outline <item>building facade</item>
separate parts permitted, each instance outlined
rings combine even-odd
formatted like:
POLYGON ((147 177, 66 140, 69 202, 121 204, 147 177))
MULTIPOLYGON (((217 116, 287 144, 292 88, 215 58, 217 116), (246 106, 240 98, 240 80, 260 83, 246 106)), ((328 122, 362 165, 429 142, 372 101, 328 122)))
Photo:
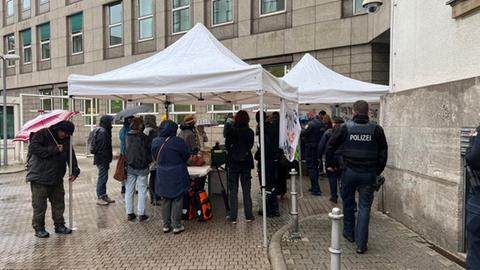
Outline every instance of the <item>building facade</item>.
POLYGON ((480 119, 479 109, 480 99, 480 36, 477 31, 480 27, 480 1, 475 0, 455 1, 447 1, 426 0, 422 1, 406 0, 395 1, 392 13, 391 82, 392 89, 382 103, 382 120, 389 143, 389 159, 386 171, 387 180, 385 187, 386 209, 395 218, 421 234, 435 244, 452 252, 465 252, 465 199, 468 188, 465 180, 461 148, 466 144, 462 137, 471 128, 478 126, 480 119))
MULTIPOLYGON (((120 0, 2 0, 0 15, 3 26, 0 31, 0 36, 3 41, 0 46, 4 53, 16 53, 22 58, 16 62, 8 62, 7 75, 8 94, 13 107, 12 112, 19 112, 18 103, 22 103, 20 116, 24 122, 39 114, 38 110, 49 110, 68 107, 67 96, 67 77, 72 73, 90 75, 97 74, 123 66, 147 57, 163 49, 177 40, 196 23, 202 23, 228 48, 241 58, 250 63, 259 63, 278 76, 282 76, 308 51, 326 65, 347 76, 365 81, 388 84, 389 34, 389 0, 385 4, 385 8, 376 15, 366 14, 361 7, 361 0, 120 0)), ((126 106, 124 102, 112 96, 112 100, 76 100, 74 109, 81 112, 83 116, 75 120, 83 138, 99 114, 114 114, 126 106)), ((212 117, 222 121, 226 113, 239 109, 236 105, 212 106, 199 108, 186 104, 175 104, 170 108, 175 120, 180 120, 185 113, 195 112, 203 117, 212 117)), ((159 114, 165 112, 162 104, 148 104, 159 114)), ((11 130, 10 137, 18 127, 18 122, 11 130)))

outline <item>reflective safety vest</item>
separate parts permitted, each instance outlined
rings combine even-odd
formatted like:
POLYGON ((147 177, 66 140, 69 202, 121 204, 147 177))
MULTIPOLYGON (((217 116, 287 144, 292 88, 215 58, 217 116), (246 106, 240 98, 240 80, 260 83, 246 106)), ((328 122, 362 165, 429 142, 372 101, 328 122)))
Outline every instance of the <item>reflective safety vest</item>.
POLYGON ((345 142, 342 146, 341 152, 344 159, 354 161, 359 161, 367 167, 375 167, 377 163, 378 153, 378 146, 377 141, 374 134, 376 126, 375 124, 369 123, 362 124, 360 123, 356 123, 352 121, 346 124, 347 129, 348 133, 347 138, 345 142))

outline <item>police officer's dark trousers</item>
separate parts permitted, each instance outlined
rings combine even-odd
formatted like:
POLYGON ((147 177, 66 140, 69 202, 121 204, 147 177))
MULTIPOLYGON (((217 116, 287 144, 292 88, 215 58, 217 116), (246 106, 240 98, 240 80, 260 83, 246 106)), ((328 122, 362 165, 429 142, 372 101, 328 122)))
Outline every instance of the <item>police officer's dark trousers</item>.
POLYGON ((49 185, 44 185, 33 182, 31 182, 32 201, 33 211, 32 225, 34 229, 43 229, 45 226, 45 216, 47 208, 47 199, 50 201, 52 210, 52 216, 55 226, 65 225, 64 217, 63 216, 65 208, 64 198, 65 194, 63 182, 59 184, 51 186, 49 185))
POLYGON ((473 270, 480 269, 480 187, 473 190, 470 194, 467 204, 467 240, 468 244, 467 257, 467 270, 473 270))
POLYGON ((375 172, 357 172, 347 167, 342 173, 341 180, 341 194, 343 202, 344 216, 344 230, 343 232, 344 236, 354 238, 358 248, 362 248, 363 249, 367 247, 368 237, 368 230, 371 207, 374 197, 374 189, 372 186, 375 182, 376 177, 375 172), (355 195, 357 189, 359 193, 358 214, 358 219, 356 223, 355 219, 354 209, 355 207, 355 195))

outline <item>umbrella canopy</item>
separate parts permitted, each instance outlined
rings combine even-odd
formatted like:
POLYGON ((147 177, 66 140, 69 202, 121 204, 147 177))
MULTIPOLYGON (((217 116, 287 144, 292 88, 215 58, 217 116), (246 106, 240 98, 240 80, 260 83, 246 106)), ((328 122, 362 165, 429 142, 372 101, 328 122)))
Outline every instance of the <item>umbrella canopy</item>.
POLYGON ((299 104, 324 104, 347 103, 352 103, 360 99, 370 102, 379 102, 382 95, 386 94, 389 90, 389 86, 369 83, 346 77, 331 70, 322 64, 310 54, 305 54, 302 58, 282 79, 290 84, 298 87, 299 104))
POLYGON ((142 105, 140 106, 136 106, 124 109, 115 115, 115 120, 120 120, 124 118, 132 116, 138 113, 141 113, 148 112, 152 109, 146 106, 142 105))
POLYGON ((40 129, 47 128, 60 122, 69 120, 80 112, 72 112, 64 110, 55 110, 48 113, 42 114, 31 120, 26 123, 15 137, 13 141, 22 141, 26 142, 29 141, 30 133, 39 131, 40 129))
POLYGON ((211 127, 212 126, 217 126, 219 125, 217 121, 212 119, 199 119, 198 121, 197 119, 196 125, 199 126, 211 127))

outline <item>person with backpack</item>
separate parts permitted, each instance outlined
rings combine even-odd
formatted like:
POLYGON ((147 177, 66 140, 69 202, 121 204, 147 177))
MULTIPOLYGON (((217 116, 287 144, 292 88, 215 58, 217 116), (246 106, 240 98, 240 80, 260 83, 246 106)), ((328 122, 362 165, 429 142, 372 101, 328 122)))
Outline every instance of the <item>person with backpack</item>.
POLYGON ((226 135, 226 143, 225 145, 228 152, 229 165, 228 172, 228 184, 230 208, 230 212, 228 214, 228 220, 233 223, 237 223, 238 199, 239 180, 242 187, 243 198, 245 217, 248 223, 254 220, 252 208, 251 189, 251 171, 254 167, 253 157, 251 151, 254 145, 254 131, 249 128, 249 116, 247 112, 242 109, 235 114, 233 126, 226 135))
POLYGON ((147 180, 149 172, 149 165, 152 160, 151 155, 150 143, 148 137, 143 132, 143 119, 137 117, 132 120, 129 131, 126 136, 125 147, 125 151, 127 178, 125 185, 126 189, 125 196, 125 204, 128 221, 133 221, 138 217, 140 222, 145 221, 150 217, 145 214, 145 205, 147 198, 147 180), (137 211, 137 215, 134 213, 133 200, 136 186, 138 190, 137 211))
MULTIPOLYGON (((145 115, 144 120, 145 126, 144 133, 148 138, 148 139, 150 146, 153 141, 158 135, 158 128, 156 122, 156 117, 153 115, 145 115)), ((153 160, 149 166, 150 171, 149 184, 150 203, 153 205, 157 205, 161 198, 155 194, 155 188, 156 166, 153 160)))
POLYGON ((467 251, 467 257, 466 261, 468 270, 480 269, 480 140, 478 134, 480 127, 477 127, 475 131, 471 135, 470 144, 466 151, 465 160, 471 188, 466 207, 467 211, 467 240, 468 244, 467 251))
POLYGON ((91 150, 94 155, 94 165, 96 165, 98 170, 98 175, 96 187, 97 205, 105 206, 111 203, 115 203, 115 200, 110 199, 107 193, 107 188, 108 174, 109 168, 113 158, 112 147, 112 136, 111 132, 112 128, 113 117, 109 115, 105 115, 100 118, 100 123, 98 128, 93 131, 94 133, 93 145, 91 146, 91 150))
POLYGON ((49 237, 49 233, 45 229, 45 216, 47 208, 47 199, 50 201, 55 229, 55 232, 59 234, 68 234, 73 233, 71 229, 66 227, 63 215, 65 208, 65 203, 64 198, 65 194, 63 180, 66 170, 66 164, 72 165, 72 175, 69 175, 69 181, 74 182, 80 173, 75 154, 72 148, 72 164, 69 164, 70 150, 70 137, 73 133, 75 128, 72 122, 68 121, 62 121, 50 127, 42 129, 32 135, 28 150, 27 173, 26 180, 31 184, 33 214, 32 225, 35 231, 35 236, 41 238, 45 238, 49 237))
POLYGON ((159 136, 153 140, 151 148, 152 155, 155 159, 157 170, 156 176, 155 191, 157 195, 163 197, 162 206, 163 232, 168 233, 173 230, 173 234, 178 234, 184 231, 184 227, 181 223, 183 200, 184 196, 187 192, 190 182, 190 178, 187 167, 187 163, 190 153, 187 145, 183 139, 177 136, 178 124, 170 120, 165 120, 160 125, 159 132, 159 136))

